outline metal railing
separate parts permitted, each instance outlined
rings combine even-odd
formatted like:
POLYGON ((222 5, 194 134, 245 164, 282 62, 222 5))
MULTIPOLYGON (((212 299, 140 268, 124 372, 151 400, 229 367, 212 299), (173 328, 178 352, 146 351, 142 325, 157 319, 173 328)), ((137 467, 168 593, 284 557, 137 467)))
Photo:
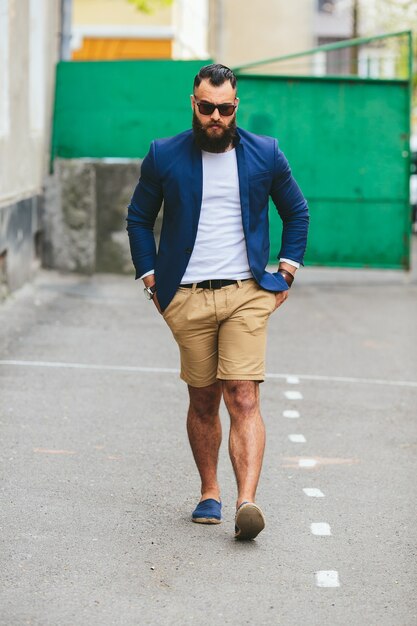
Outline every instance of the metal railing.
POLYGON ((234 67, 234 71, 238 74, 277 75, 284 75, 340 77, 349 77, 353 79, 398 80, 411 80, 413 68, 412 37, 411 31, 407 30, 369 37, 364 37, 327 44, 304 51, 261 60, 234 67))

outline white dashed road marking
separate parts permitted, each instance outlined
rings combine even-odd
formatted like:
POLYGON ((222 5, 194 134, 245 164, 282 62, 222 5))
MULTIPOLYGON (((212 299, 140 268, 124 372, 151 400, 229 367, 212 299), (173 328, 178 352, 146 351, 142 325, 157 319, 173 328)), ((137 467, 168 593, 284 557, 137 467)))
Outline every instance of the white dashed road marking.
MULTIPOLYGON (((323 570, 315 572, 316 587, 340 587, 338 572, 336 570, 323 570)), ((310 524, 310 530, 312 535, 320 537, 327 537, 331 536, 331 529, 329 524, 325 522, 315 522, 310 524)), ((298 460, 298 466, 301 468, 312 468, 316 466, 317 460, 313 458, 303 458, 298 460)), ((323 498, 324 494, 319 488, 304 488, 303 491, 309 497, 323 498)), ((300 433, 293 433, 288 435, 289 441, 293 443, 306 443, 306 439, 304 435, 300 433)), ((303 397, 301 393, 297 391, 285 391, 284 394, 287 399, 292 400, 301 400, 303 397)), ((283 410, 283 416, 292 419, 300 417, 300 413, 295 410, 283 410)), ((299 378, 295 376, 288 376, 286 380, 287 384, 299 384, 299 378)))
POLYGON ((331 531, 330 526, 328 523, 321 522, 319 523, 313 523, 310 525, 311 531, 313 535, 322 536, 329 536, 331 535, 331 531))
POLYGON ((310 497, 325 497, 324 493, 319 489, 317 488, 303 488, 303 492, 306 493, 304 494, 310 497))
POLYGON ((300 382, 300 381, 299 377, 290 375, 291 376, 287 376, 286 381, 289 384, 299 384, 300 382))
POLYGON ((324 570, 315 572, 316 584, 319 587, 339 587, 340 585, 339 579, 338 572, 334 570, 324 570))
POLYGON ((294 400, 299 400, 303 398, 302 394, 300 392, 296 391, 285 391, 284 394, 287 399, 294 400))
POLYGON ((298 462, 299 467, 307 468, 308 467, 312 467, 316 466, 317 462, 315 459, 310 459, 304 458, 306 459, 300 459, 298 462))
POLYGON ((306 438, 301 434, 292 434, 288 435, 289 440, 294 443, 304 443, 306 442, 306 438))

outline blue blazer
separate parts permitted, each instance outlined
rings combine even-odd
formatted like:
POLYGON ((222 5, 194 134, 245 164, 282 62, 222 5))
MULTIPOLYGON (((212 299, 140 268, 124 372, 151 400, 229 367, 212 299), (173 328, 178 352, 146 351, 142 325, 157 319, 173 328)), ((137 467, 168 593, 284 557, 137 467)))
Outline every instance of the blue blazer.
MULTIPOLYGON (((153 141, 142 165, 140 178, 128 209, 127 226, 133 263, 136 270, 136 279, 154 268, 159 301, 162 311, 166 308, 178 289, 191 255, 196 238, 202 199, 202 152, 195 143, 192 129, 170 138, 153 141), (164 202, 163 219, 158 252, 153 234, 153 227, 162 202, 164 202)), ((283 222, 282 242, 278 256, 302 263, 306 245, 309 216, 306 201, 293 177, 287 161, 274 138, 256 135, 239 128, 237 134, 236 149, 243 228, 245 237, 250 268, 254 278, 262 288, 271 291, 281 291, 289 289, 282 275, 276 272, 270 273, 265 270, 269 257, 270 247, 268 209, 268 200, 270 195, 283 222)))

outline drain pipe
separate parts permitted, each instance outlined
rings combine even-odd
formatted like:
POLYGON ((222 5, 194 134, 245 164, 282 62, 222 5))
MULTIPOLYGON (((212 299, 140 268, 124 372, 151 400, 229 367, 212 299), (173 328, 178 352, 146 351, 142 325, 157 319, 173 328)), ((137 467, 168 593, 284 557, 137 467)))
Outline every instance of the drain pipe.
POLYGON ((60 43, 59 57, 61 61, 62 60, 67 61, 71 59, 71 41, 72 19, 72 0, 61 0, 61 20, 60 43))
POLYGON ((216 23, 217 38, 216 45, 216 63, 224 63, 224 58, 223 60, 224 52, 224 4, 223 0, 217 0, 216 23))

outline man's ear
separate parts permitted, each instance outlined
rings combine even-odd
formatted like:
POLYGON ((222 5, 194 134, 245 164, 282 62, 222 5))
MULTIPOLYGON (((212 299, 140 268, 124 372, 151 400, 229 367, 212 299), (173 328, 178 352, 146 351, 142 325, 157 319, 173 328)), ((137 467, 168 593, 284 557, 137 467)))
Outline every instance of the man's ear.
POLYGON ((236 110, 238 109, 240 100, 239 99, 238 97, 235 98, 236 104, 236 110))
POLYGON ((195 101, 194 96, 192 93, 190 96, 191 106, 192 110, 194 110, 194 105, 195 101))

